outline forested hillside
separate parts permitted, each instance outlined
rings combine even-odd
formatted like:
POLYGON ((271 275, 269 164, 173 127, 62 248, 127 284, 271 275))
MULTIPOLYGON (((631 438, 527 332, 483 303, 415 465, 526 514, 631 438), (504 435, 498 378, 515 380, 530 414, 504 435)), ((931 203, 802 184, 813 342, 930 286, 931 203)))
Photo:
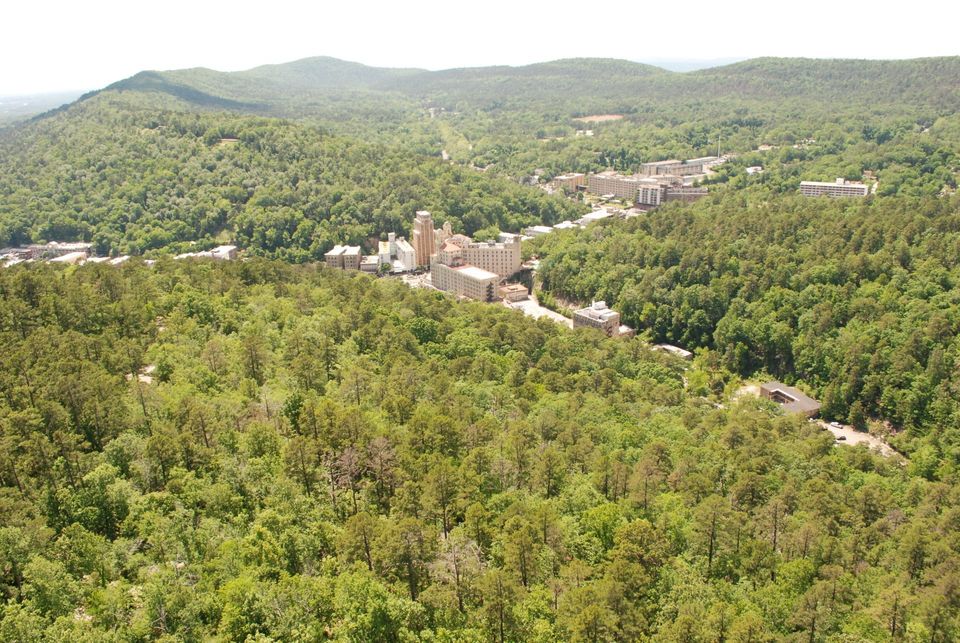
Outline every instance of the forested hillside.
POLYGON ((956 472, 949 458, 934 472, 902 466, 861 449, 834 446, 832 436, 758 401, 718 408, 684 392, 679 365, 647 350, 640 340, 616 341, 524 317, 503 307, 466 304, 387 280, 261 260, 230 263, 160 261, 151 269, 135 260, 118 268, 93 264, 62 270, 43 264, 0 270, 0 593, 0 639, 12 641, 114 640, 575 641, 621 640, 714 641, 951 641, 960 636, 956 472))
POLYGON ((535 223, 560 221, 584 210, 582 206, 512 182, 417 154, 409 149, 341 137, 307 124, 252 116, 184 111, 183 103, 172 99, 157 104, 151 97, 105 93, 11 132, 0 139, 0 246, 36 241, 91 240, 98 252, 140 254, 155 249, 184 250, 193 242, 210 245, 219 240, 232 240, 253 252, 298 261, 320 258, 336 242, 363 243, 388 232, 407 233, 415 210, 428 208, 466 234, 491 226, 513 231, 535 223))
POLYGON ((900 439, 900 447, 953 461, 960 446, 960 381, 958 375, 960 316, 960 201, 956 196, 848 201, 772 195, 761 190, 746 190, 687 206, 662 208, 642 218, 538 239, 543 285, 553 293, 581 301, 603 297, 623 313, 625 322, 648 332, 654 340, 672 342, 688 348, 710 348, 730 371, 746 375, 761 372, 804 384, 824 401, 824 414, 864 427, 867 416, 880 417, 909 430, 900 439))
POLYGON ((372 137, 435 155, 445 149, 453 158, 518 178, 543 167, 550 174, 607 169, 634 171, 641 162, 672 157, 689 158, 716 152, 719 136, 727 152, 745 152, 763 143, 789 145, 806 138, 884 143, 892 133, 929 127, 937 118, 956 113, 960 100, 960 56, 899 61, 827 60, 765 58, 680 74, 629 61, 602 59, 570 59, 517 67, 489 67, 435 71, 373 68, 329 58, 315 58, 228 74, 201 69, 143 73, 112 85, 107 91, 149 96, 154 101, 173 95, 193 109, 219 109, 305 119, 349 136, 372 137), (617 114, 622 120, 588 123, 572 119, 598 114, 617 114), (590 129, 595 136, 577 137, 576 131, 590 129))

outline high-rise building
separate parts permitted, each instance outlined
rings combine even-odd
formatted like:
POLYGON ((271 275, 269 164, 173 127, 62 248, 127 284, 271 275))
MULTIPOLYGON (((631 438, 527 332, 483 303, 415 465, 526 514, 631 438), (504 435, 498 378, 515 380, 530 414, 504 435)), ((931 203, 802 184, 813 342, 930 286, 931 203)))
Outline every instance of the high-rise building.
POLYGON ((413 227, 413 245, 416 256, 416 263, 418 267, 430 266, 430 256, 436 253, 435 231, 432 216, 429 211, 417 211, 415 217, 413 227))

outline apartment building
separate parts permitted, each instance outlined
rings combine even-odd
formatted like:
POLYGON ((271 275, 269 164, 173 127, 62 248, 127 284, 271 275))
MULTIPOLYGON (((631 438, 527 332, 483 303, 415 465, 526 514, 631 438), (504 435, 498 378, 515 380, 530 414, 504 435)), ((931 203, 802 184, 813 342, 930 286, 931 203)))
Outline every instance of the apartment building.
POLYGON ((620 314, 608 308, 604 301, 595 301, 588 307, 575 311, 573 315, 573 328, 587 327, 602 330, 609 337, 617 337, 620 333, 620 314))
POLYGON ((497 299, 497 285, 500 280, 499 275, 471 265, 450 266, 438 263, 434 263, 431 272, 432 283, 435 288, 479 301, 492 302, 497 299))
POLYGON ((804 181, 800 183, 800 193, 804 196, 816 197, 821 196, 825 196, 833 198, 846 197, 864 197, 868 195, 869 191, 869 187, 863 183, 855 182, 849 182, 842 178, 837 178, 835 182, 826 182, 804 181))

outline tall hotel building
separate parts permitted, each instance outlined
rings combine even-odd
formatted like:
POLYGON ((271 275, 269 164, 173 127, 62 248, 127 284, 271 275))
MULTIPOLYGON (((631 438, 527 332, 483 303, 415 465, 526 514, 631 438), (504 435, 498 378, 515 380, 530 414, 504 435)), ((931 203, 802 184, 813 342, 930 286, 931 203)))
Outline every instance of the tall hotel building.
POLYGON ((416 263, 418 267, 425 267, 430 265, 430 258, 436 251, 435 231, 433 225, 432 215, 427 211, 417 211, 413 226, 413 245, 416 257, 416 263))

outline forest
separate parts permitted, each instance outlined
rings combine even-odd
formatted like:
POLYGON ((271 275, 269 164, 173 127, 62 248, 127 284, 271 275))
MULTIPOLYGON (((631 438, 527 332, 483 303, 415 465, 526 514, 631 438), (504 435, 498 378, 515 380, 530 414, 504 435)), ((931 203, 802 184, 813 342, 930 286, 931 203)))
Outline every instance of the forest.
POLYGON ((102 640, 587 641, 953 641, 960 635, 956 466, 946 458, 931 472, 856 448, 835 445, 830 434, 759 399, 718 406, 683 388, 683 364, 649 349, 642 339, 611 340, 592 330, 571 330, 497 306, 457 303, 440 293, 409 289, 398 282, 262 259, 228 263, 163 259, 154 265, 58 267, 38 264, 0 270, 0 593, 0 639, 22 641, 102 640))
POLYGON ((405 149, 338 136, 310 124, 256 116, 182 111, 142 96, 103 94, 0 136, 0 247, 34 242, 79 240, 92 241, 99 254, 144 254, 154 250, 183 253, 195 244, 211 245, 231 240, 252 252, 296 262, 320 259, 335 243, 370 244, 389 232, 408 233, 414 212, 420 208, 437 212, 439 222, 450 221, 456 231, 468 234, 492 226, 511 231, 542 222, 558 222, 586 211, 582 205, 500 177, 490 176, 405 149))
POLYGON ((146 71, 13 127, 0 127, 0 245, 89 240, 99 255, 134 255, 123 266, 26 264, 0 268, 0 641, 419 641, 948 642, 960 640, 960 195, 960 57, 889 62, 762 59, 682 74, 620 60, 574 59, 526 66, 448 70, 380 69, 323 57, 226 74, 208 70, 146 71), (484 236, 577 218, 590 209, 581 195, 550 194, 536 186, 568 171, 635 171, 644 161, 714 155, 720 148, 729 158, 704 180, 709 196, 524 242, 524 255, 538 257, 542 301, 561 306, 605 299, 639 335, 617 340, 384 279, 328 270, 317 262, 336 242, 371 247, 388 232, 409 235, 413 212, 425 208, 459 232, 484 236), (891 457, 835 442, 831 434, 767 401, 737 394, 745 380, 777 378, 821 399, 823 417, 883 435, 900 453, 891 457), (868 197, 855 200, 806 199, 796 194, 799 182, 839 177, 877 184, 868 197), (172 255, 224 243, 241 246, 238 261, 173 261, 172 255), (694 350, 690 363, 650 349, 658 341, 694 350))
POLYGON ((532 252, 540 253, 543 287, 556 296, 587 303, 591 298, 604 299, 622 313, 625 323, 636 326, 654 340, 674 343, 692 350, 702 348, 730 371, 746 376, 760 373, 803 384, 824 402, 824 415, 866 428, 869 417, 887 420, 903 431, 894 441, 903 450, 955 461, 960 453, 960 381, 958 374, 960 315, 960 199, 953 197, 880 198, 850 201, 784 196, 773 198, 768 190, 750 189, 714 197, 691 206, 666 207, 631 221, 595 226, 579 233, 565 232, 538 239, 532 252))

